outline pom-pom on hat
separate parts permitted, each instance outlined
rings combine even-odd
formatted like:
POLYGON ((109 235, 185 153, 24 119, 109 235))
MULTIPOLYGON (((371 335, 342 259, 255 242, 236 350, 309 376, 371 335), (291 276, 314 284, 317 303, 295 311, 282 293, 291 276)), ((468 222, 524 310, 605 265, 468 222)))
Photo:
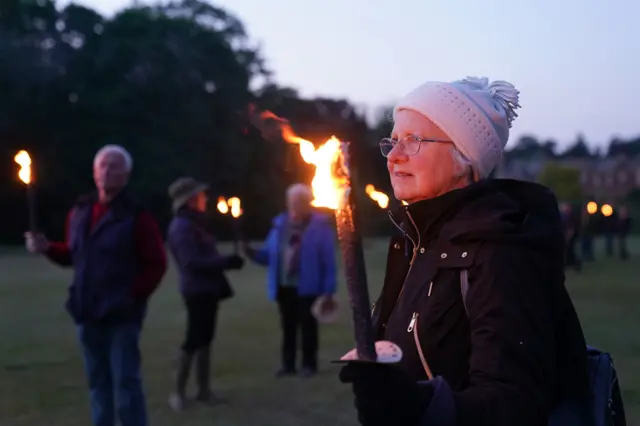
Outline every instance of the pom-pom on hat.
POLYGON ((488 78, 467 77, 466 79, 452 82, 427 82, 415 89, 400 100, 394 109, 394 115, 401 110, 413 110, 428 118, 449 136, 461 153, 473 163, 474 172, 481 177, 487 177, 499 162, 509 137, 509 130, 518 114, 514 111, 519 107, 519 91, 510 83, 503 81, 489 82, 488 78))

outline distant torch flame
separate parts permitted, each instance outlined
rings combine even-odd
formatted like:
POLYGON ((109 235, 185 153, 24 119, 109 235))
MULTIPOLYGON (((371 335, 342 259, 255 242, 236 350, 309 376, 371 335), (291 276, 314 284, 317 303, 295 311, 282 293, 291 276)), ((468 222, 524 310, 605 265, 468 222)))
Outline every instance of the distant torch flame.
POLYGON ((225 215, 230 212, 233 217, 236 218, 240 217, 243 213, 241 206, 241 200, 237 197, 232 197, 227 200, 223 197, 219 197, 217 204, 217 209, 221 214, 225 215))
POLYGON ((14 161, 21 167, 18 174, 19 179, 24 183, 28 185, 31 183, 31 167, 32 161, 27 151, 23 150, 18 152, 14 158, 14 161))
POLYGON ((380 208, 384 209, 388 207, 389 203, 389 197, 382 192, 376 190, 372 184, 368 184, 365 188, 366 192, 372 200, 377 202, 380 208))
POLYGON ((241 206, 241 200, 237 197, 233 197, 229 199, 227 203, 231 210, 231 215, 235 218, 237 218, 241 216, 243 212, 241 206))
POLYGON ((229 210, 227 201, 226 200, 224 197, 219 197, 218 199, 217 208, 220 213, 224 215, 225 214, 227 214, 229 210))

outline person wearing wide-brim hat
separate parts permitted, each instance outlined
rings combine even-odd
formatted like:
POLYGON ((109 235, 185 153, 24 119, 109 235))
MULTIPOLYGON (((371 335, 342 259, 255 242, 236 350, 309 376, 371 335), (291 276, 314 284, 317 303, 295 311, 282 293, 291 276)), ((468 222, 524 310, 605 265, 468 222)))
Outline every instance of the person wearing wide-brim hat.
POLYGON ((183 177, 171 184, 168 191, 175 215, 169 226, 168 235, 168 242, 179 272, 180 289, 187 311, 187 326, 185 339, 180 351, 174 392, 170 395, 170 404, 174 410, 184 409, 186 387, 192 363, 195 358, 198 392, 195 400, 206 402, 223 402, 223 399, 214 395, 211 390, 209 381, 210 359, 210 348, 214 337, 219 301, 232 297, 233 291, 225 275, 226 270, 243 268, 244 260, 236 254, 230 255, 223 255, 218 252, 213 230, 205 214, 208 198, 206 192, 209 186, 190 177, 183 177))

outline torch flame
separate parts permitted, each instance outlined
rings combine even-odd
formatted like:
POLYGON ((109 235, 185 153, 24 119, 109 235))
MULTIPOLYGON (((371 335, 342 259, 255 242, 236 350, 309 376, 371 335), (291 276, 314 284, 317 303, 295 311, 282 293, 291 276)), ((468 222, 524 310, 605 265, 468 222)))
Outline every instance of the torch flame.
POLYGON ((227 200, 222 196, 218 198, 217 209, 221 214, 225 215, 230 212, 233 217, 236 218, 240 217, 243 213, 241 206, 241 200, 237 197, 232 197, 227 200))
POLYGON ((282 138, 288 143, 297 144, 302 158, 306 163, 314 165, 316 169, 314 177, 311 183, 314 198, 312 202, 312 206, 336 210, 344 200, 348 182, 346 178, 339 177, 335 172, 336 167, 339 163, 342 155, 341 148, 341 141, 333 136, 317 148, 313 143, 296 135, 287 120, 279 117, 270 111, 265 111, 260 114, 260 120, 272 120, 276 122, 282 138))
POLYGON ((372 200, 377 202, 380 208, 384 209, 388 207, 389 203, 389 197, 382 192, 376 190, 373 184, 368 184, 365 188, 366 192, 372 200))
POLYGON ((18 152, 14 158, 14 161, 21 167, 18 174, 19 179, 24 183, 28 185, 31 183, 31 167, 32 161, 27 151, 23 150, 18 152))
POLYGON ((604 204, 601 208, 601 212, 603 216, 608 217, 612 215, 613 213, 613 208, 612 206, 608 204, 604 204))
POLYGON ((233 197, 229 199, 227 203, 231 210, 231 215, 235 218, 237 218, 242 215, 243 211, 241 207, 241 200, 237 197, 233 197))
POLYGON ((225 214, 227 214, 229 210, 227 201, 226 200, 224 197, 219 197, 218 199, 217 208, 220 213, 224 215, 225 214))

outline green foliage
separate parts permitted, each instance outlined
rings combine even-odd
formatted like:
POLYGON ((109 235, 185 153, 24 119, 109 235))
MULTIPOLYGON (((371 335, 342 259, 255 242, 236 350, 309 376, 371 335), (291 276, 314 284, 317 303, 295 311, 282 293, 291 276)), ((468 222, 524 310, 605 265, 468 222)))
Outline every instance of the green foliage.
POLYGON ((543 170, 539 178, 540 183, 547 186, 553 190, 559 201, 574 202, 580 202, 583 196, 580 181, 580 170, 570 167, 563 166, 553 163, 548 163, 543 170))
POLYGON ((164 225, 169 218, 166 188, 178 176, 190 175, 210 182, 213 195, 237 195, 244 199, 248 234, 264 234, 273 216, 283 207, 284 188, 295 180, 310 181, 311 170, 290 146, 266 141, 249 125, 248 112, 250 103, 274 110, 291 120, 296 131, 317 142, 334 134, 353 141, 354 151, 366 142, 368 129, 366 122, 347 101, 327 99, 301 100, 294 91, 270 83, 256 94, 249 87, 254 79, 270 79, 259 51, 250 42, 241 21, 224 10, 200 0, 186 0, 159 6, 133 6, 108 19, 89 8, 72 4, 60 10, 49 0, 13 2, 13 6, 0 9, 0 82, 0 139, 3 143, 5 179, 10 185, 0 190, 0 200, 17 210, 1 223, 2 235, 19 241, 24 224, 24 188, 16 181, 12 155, 19 149, 28 149, 34 159, 41 218, 45 231, 60 237, 66 211, 78 194, 91 189, 91 161, 97 149, 108 142, 124 145, 134 156, 133 186, 139 196, 157 213, 164 225))

